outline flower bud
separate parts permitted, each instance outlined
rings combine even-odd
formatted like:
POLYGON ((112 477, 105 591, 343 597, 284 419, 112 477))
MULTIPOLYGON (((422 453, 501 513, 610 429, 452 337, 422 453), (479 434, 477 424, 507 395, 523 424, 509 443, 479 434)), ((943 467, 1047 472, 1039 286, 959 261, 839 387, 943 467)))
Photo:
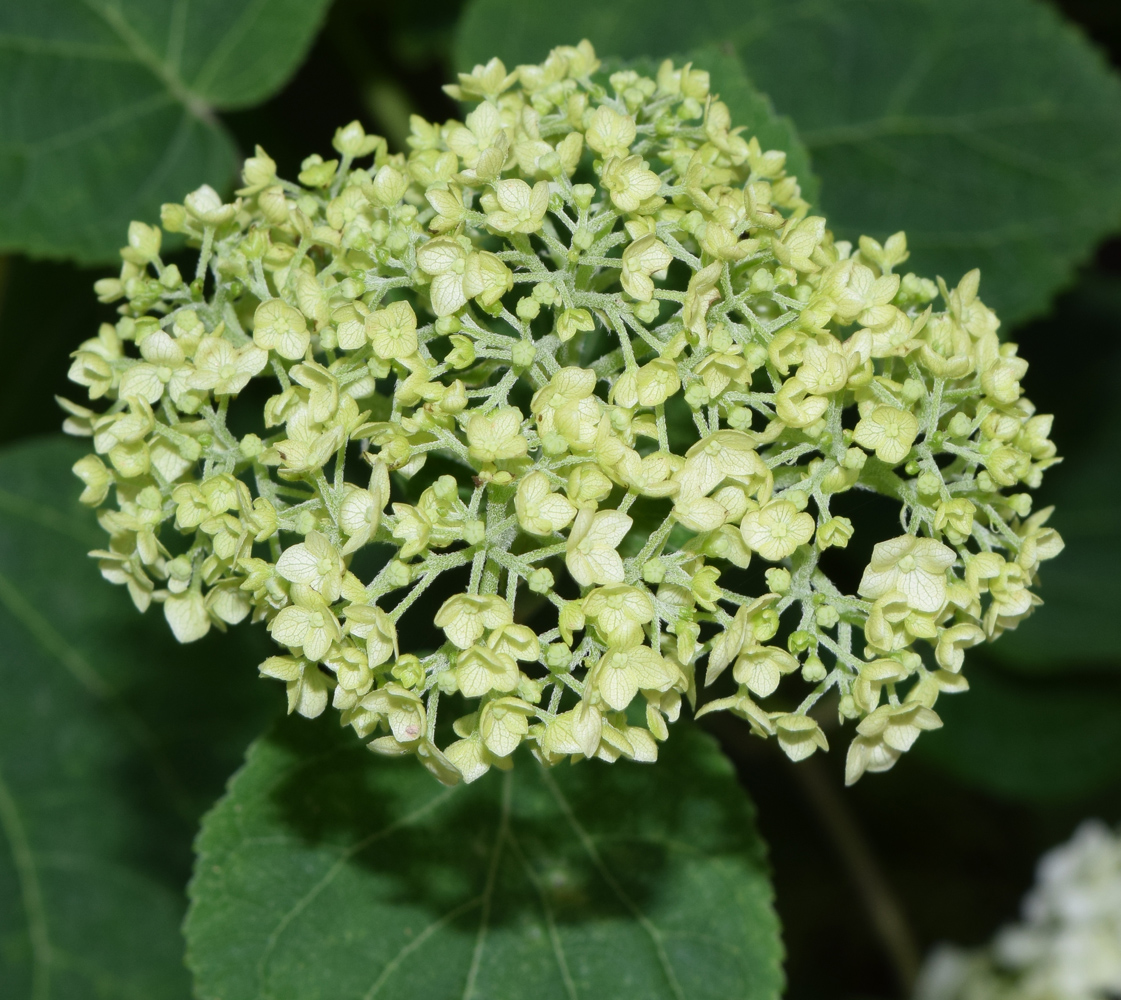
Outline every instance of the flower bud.
POLYGON ((820 658, 812 654, 806 658, 801 673, 802 678, 808 683, 816 684, 826 679, 827 674, 826 668, 820 658))

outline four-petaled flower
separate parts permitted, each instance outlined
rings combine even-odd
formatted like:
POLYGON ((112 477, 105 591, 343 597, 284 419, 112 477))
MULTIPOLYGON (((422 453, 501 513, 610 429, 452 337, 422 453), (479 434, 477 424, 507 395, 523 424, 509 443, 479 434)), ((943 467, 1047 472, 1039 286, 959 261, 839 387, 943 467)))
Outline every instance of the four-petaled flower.
POLYGON ((748 547, 770 561, 776 562, 791 555, 796 549, 810 540, 815 529, 813 516, 799 510, 790 500, 774 499, 757 510, 747 511, 741 523, 741 530, 744 541, 748 547))
POLYGON ((873 449, 880 460, 890 465, 897 465, 907 457, 917 436, 919 427, 917 416, 910 412, 894 406, 880 405, 859 421, 853 433, 853 440, 862 447, 873 449))
POLYGON ((635 155, 624 158, 613 157, 604 164, 601 179, 604 188, 610 193, 611 201, 621 212, 633 212, 638 210, 642 203, 656 195, 661 187, 661 181, 657 174, 648 169, 646 162, 640 156, 635 155))
POLYGON ((629 516, 616 510, 597 511, 589 507, 582 507, 577 514, 566 545, 566 564, 574 579, 581 585, 622 583, 624 579, 623 561, 616 549, 633 524, 629 516))
POLYGON ((376 310, 368 315, 365 320, 366 332, 375 353, 380 357, 386 359, 399 359, 408 357, 416 353, 418 345, 416 316, 408 302, 398 301, 390 304, 383 309, 376 310))
POLYGON ((639 646, 622 649, 609 649, 591 670, 588 681, 600 695, 607 706, 616 711, 624 711, 640 690, 667 691, 679 680, 680 673, 675 666, 648 646, 639 646))
POLYGON ((501 407, 487 414, 474 413, 467 422, 466 433, 468 444, 468 453, 471 459, 482 464, 487 464, 521 458, 528 453, 528 442, 521 430, 523 418, 521 412, 515 407, 501 407))
POLYGON ((628 245, 623 253, 620 280, 625 291, 638 301, 650 301, 653 295, 654 286, 651 276, 666 269, 673 260, 673 255, 666 246, 651 233, 643 236, 628 245))
POLYGON ((863 574, 858 591, 861 596, 874 600, 895 592, 915 611, 933 613, 941 609, 946 600, 947 592, 946 572, 955 562, 956 556, 953 550, 934 539, 905 534, 879 543, 874 547, 871 559, 863 574))
POLYGON ((250 344, 236 350, 228 341, 218 337, 207 337, 201 341, 194 357, 194 372, 189 379, 189 384, 192 389, 208 390, 217 395, 235 395, 245 388, 251 378, 259 373, 268 362, 268 352, 250 344))
POLYGON ((547 181, 539 181, 532 188, 522 179, 509 179, 495 182, 494 189, 500 209, 487 215, 487 224, 498 231, 526 234, 536 232, 540 227, 549 204, 549 185, 547 181))
POLYGON ((459 649, 468 649, 489 629, 495 629, 513 622, 513 613, 508 603, 497 595, 482 595, 458 594, 447 600, 436 613, 434 622, 459 649))
POLYGON ((551 491, 548 477, 543 472, 533 472, 520 480, 515 498, 515 510, 519 523, 525 530, 538 535, 548 535, 562 530, 571 523, 576 514, 576 507, 563 494, 551 491))
POLYGON ((583 610, 587 618, 595 623, 597 629, 609 645, 616 648, 625 648, 639 644, 643 638, 643 626, 654 618, 654 604, 646 592, 635 587, 620 585, 595 588, 583 601, 583 610))
POLYGON ((316 591, 329 603, 333 603, 340 596, 342 575, 344 571, 340 552, 326 537, 318 532, 312 531, 305 536, 305 540, 284 550, 276 564, 277 572, 281 577, 293 583, 304 584, 316 591))
POLYGON ((279 299, 271 299, 259 304, 254 316, 253 340, 258 347, 267 351, 275 350, 281 357, 290 360, 298 360, 303 358, 310 344, 310 336, 305 318, 301 312, 279 299))

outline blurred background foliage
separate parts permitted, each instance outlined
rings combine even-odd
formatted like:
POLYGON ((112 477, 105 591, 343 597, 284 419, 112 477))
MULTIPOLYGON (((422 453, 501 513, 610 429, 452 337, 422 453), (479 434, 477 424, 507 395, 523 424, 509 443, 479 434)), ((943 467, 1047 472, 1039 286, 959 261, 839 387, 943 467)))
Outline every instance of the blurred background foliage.
MULTIPOLYGON (((163 3, 76 4, 52 0, 40 5, 0 4, 0 297, 0 442, 0 634, 8 715, 0 714, 0 826, 7 837, 4 791, 54 772, 26 768, 28 754, 52 760, 51 745, 97 746, 132 811, 109 855, 135 837, 161 848, 143 851, 140 892, 174 923, 195 822, 280 699, 252 676, 266 642, 259 630, 237 629, 236 641, 208 637, 204 660, 175 646, 157 613, 138 620, 123 594, 100 584, 80 550, 98 541, 92 519, 73 513, 70 446, 39 437, 58 432, 55 394, 68 395, 68 353, 111 315, 91 294, 94 280, 109 273, 129 217, 155 218, 160 204, 205 181, 231 189, 233 164, 260 142, 289 177, 308 152, 328 152, 335 127, 356 117, 401 149, 412 112, 440 121, 458 112, 440 88, 455 64, 492 40, 514 60, 543 58, 549 44, 577 41, 585 24, 604 56, 618 37, 620 55, 652 55, 717 41, 740 57, 753 80, 802 130, 821 184, 821 205, 843 235, 907 224, 920 273, 977 259, 1011 335, 1032 364, 1026 388, 1041 411, 1055 413, 1054 438, 1066 462, 1048 476, 1035 507, 1054 502, 1067 551, 1043 573, 1044 606, 1020 629, 966 660, 971 693, 939 703, 946 727, 925 737, 893 771, 841 791, 842 752, 795 767, 737 725, 713 726, 756 804, 770 853, 791 999, 898 997, 918 957, 940 939, 979 945, 1014 914, 1040 852, 1066 838, 1083 816, 1121 821, 1121 615, 1116 611, 1121 544, 1121 211, 1121 88, 1105 64, 1121 65, 1121 6, 1085 0, 890 4, 851 0, 831 6, 762 2, 710 5, 669 37, 662 4, 515 4, 478 0, 465 15, 458 0, 399 5, 362 0, 209 3, 188 25, 162 24, 163 3), (980 42, 994 93, 1009 79, 1039 106, 1080 100, 1078 120, 1025 125, 1021 139, 1038 147, 1030 163, 1024 147, 992 177, 991 135, 928 134, 917 147, 846 144, 837 130, 889 75, 943 107, 993 96, 966 92, 962 80, 982 78, 954 54, 980 42), (939 241, 940 220, 979 213, 978 231, 1001 225, 1008 239, 939 241), (153 63, 148 31, 182 36, 176 61, 153 63), (59 545, 73 574, 35 575, 59 545), (82 673, 83 656, 106 668, 104 690, 82 673), (67 667, 67 679, 52 678, 44 649, 67 667), (45 730, 29 736, 30 704, 45 730), (1031 27, 1002 45, 1012 22, 1031 27), (59 627, 47 636, 35 606, 59 627), (38 80, 31 98, 15 85, 38 80), (720 26, 739 17, 740 35, 720 26)), ((83 775, 60 757, 57 766, 76 808, 82 803, 83 775)), ((19 985, 2 971, 15 934, 0 912, 0 987, 19 985)), ((96 961, 92 942, 74 927, 74 962, 96 961)), ((11 871, 0 865, 0 896, 16 894, 18 859, 11 871)), ((44 829, 61 823, 55 801, 40 804, 44 829)), ((181 996, 181 984, 149 996, 181 996)))

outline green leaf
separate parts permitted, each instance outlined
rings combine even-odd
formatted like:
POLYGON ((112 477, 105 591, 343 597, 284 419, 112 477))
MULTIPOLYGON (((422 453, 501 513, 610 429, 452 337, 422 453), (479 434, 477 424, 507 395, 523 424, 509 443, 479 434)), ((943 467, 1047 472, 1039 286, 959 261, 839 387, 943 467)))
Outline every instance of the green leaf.
POLYGON ((1059 678, 1032 678, 1006 674, 978 656, 974 664, 965 666, 971 689, 965 695, 940 698, 937 709, 945 724, 942 729, 925 735, 914 747, 920 758, 974 786, 1013 799, 1044 802, 1080 798, 1121 780, 1121 678, 1070 676, 1059 678))
POLYGON ((756 85, 796 122, 822 183, 822 205, 836 234, 850 240, 864 232, 880 239, 905 228, 913 254, 907 266, 924 275, 942 274, 951 284, 975 265, 983 270, 982 294, 1008 323, 1043 310, 1100 238, 1121 225, 1121 83, 1099 54, 1048 5, 1032 0, 843 0, 829 3, 782 0, 716 0, 686 8, 673 0, 574 0, 561 4, 529 3, 524 0, 474 0, 461 23, 456 62, 466 68, 496 53, 509 63, 540 61, 552 46, 588 36, 602 55, 658 56, 708 43, 735 48, 756 85))
POLYGON ((780 946, 764 856, 750 804, 711 739, 680 722, 656 765, 586 763, 546 771, 525 755, 506 776, 496 771, 473 785, 444 789, 414 763, 376 758, 352 735, 326 723, 292 719, 255 744, 225 797, 203 822, 186 929, 189 959, 200 998, 297 1000, 393 1000, 418 997, 427 1000, 569 1000, 597 996, 620 1000, 776 998, 781 990, 780 946))
POLYGON ((217 793, 248 740, 247 732, 268 717, 266 692, 252 669, 265 644, 259 635, 242 630, 189 647, 177 646, 158 610, 140 617, 122 589, 105 584, 86 551, 104 540, 91 512, 75 503, 76 483, 68 468, 87 449, 74 441, 44 438, 0 452, 0 723, 0 997, 79 1000, 185 1000, 190 994, 180 932, 191 839, 198 817, 217 793))
POLYGON ((302 60, 330 0, 95 0, 37 0, 0 5, 0 187, 0 249, 88 262, 113 262, 131 219, 155 220, 162 201, 177 201, 203 182, 224 188, 233 174, 237 150, 215 112, 254 105, 278 89, 302 60))

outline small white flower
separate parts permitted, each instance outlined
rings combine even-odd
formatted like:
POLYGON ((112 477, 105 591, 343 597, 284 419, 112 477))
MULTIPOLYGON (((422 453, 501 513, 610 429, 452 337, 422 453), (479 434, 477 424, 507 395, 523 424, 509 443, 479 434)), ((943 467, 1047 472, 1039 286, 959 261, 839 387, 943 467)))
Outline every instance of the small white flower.
POLYGON ((343 568, 340 552, 325 536, 315 531, 307 533, 304 542, 291 546, 282 553, 276 565, 277 572, 281 577, 294 583, 305 584, 321 594, 328 603, 332 603, 339 598, 343 568))
POLYGON ((934 539, 917 537, 912 535, 902 535, 877 544, 862 577, 858 593, 874 601, 892 592, 898 592, 912 609, 921 612, 933 613, 939 611, 945 602, 947 590, 946 571, 954 564, 956 556, 953 550, 934 539))
POLYGON ((813 517, 805 512, 799 512, 796 506, 788 500, 778 499, 769 502, 761 508, 746 513, 741 523, 741 530, 744 542, 766 559, 776 562, 790 555, 800 546, 809 542, 813 535, 815 524, 813 517))
POLYGON ((595 511, 588 507, 582 507, 578 513, 568 539, 566 551, 566 564, 574 579, 581 585, 622 583, 624 579, 623 561, 616 549, 633 524, 632 518, 615 510, 595 511))
POLYGON ((282 357, 289 360, 299 360, 303 358, 310 343, 310 334, 303 314, 280 299, 271 299, 258 306, 254 316, 253 342, 260 348, 267 351, 274 350, 282 357))
POLYGON ((540 535, 548 535, 562 530, 568 526, 576 515, 576 508, 564 495, 551 490, 548 478, 543 472, 533 472, 521 479, 515 498, 515 508, 519 523, 526 531, 540 535))
POLYGON ((533 233, 539 229, 549 204, 549 185, 547 181, 539 181, 532 188, 522 179, 507 179, 494 182, 494 191, 501 210, 488 214, 487 225, 502 232, 533 233))

